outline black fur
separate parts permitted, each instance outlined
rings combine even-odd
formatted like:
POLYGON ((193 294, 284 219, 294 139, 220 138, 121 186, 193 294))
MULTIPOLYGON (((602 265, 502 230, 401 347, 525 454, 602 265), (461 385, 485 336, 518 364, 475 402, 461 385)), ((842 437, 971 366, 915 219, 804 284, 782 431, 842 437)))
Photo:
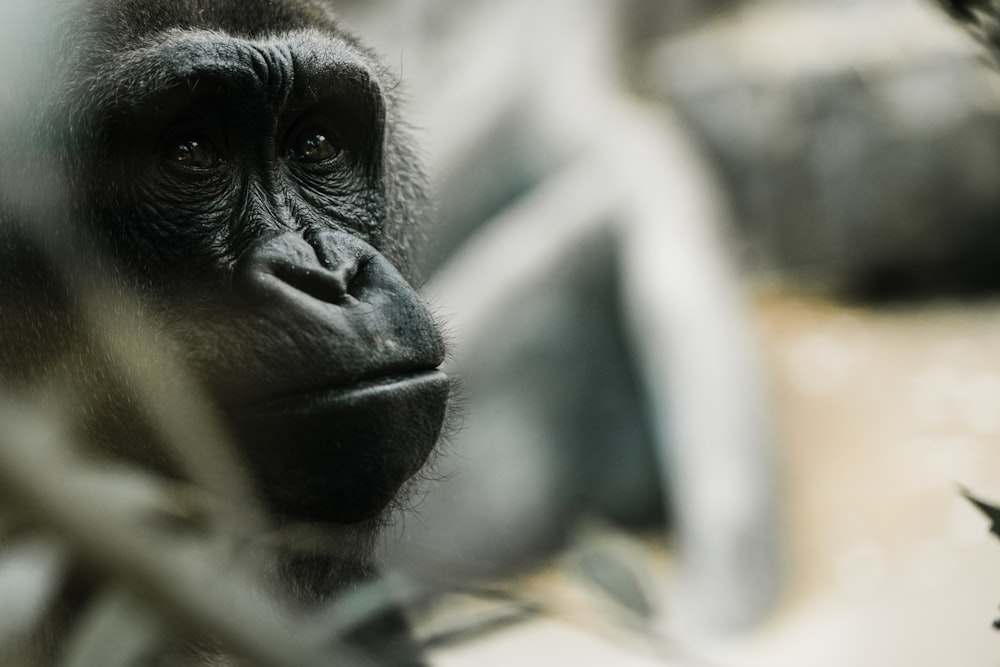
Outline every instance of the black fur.
POLYGON ((439 370, 445 350, 435 323, 413 290, 413 258, 427 206, 423 175, 393 95, 398 83, 367 48, 341 27, 328 5, 316 0, 83 0, 66 4, 53 37, 52 81, 41 87, 22 132, 7 133, 0 227, 0 387, 22 401, 72 404, 72 436, 94 455, 184 479, 188 472, 172 455, 135 363, 118 358, 112 340, 141 339, 158 361, 150 367, 177 369, 155 380, 167 387, 194 379, 233 438, 249 470, 256 497, 278 523, 317 522, 344 539, 336 557, 302 566, 286 564, 289 593, 303 604, 312 604, 373 573, 372 543, 402 485, 424 465, 439 435, 450 387, 439 370), (19 178, 30 184, 21 194, 10 184, 19 178))

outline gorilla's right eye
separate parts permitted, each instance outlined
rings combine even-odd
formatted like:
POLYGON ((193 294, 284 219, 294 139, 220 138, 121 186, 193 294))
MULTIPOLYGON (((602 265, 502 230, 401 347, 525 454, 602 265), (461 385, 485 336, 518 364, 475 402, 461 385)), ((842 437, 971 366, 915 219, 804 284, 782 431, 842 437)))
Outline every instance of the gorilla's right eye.
POLYGON ((288 150, 289 157, 294 160, 305 163, 317 163, 325 161, 340 154, 341 150, 335 134, 322 128, 308 128, 295 136, 288 150))
POLYGON ((212 145, 198 135, 182 135, 173 138, 166 143, 164 150, 164 157, 169 164, 189 169, 202 170, 211 169, 219 165, 221 160, 212 145))

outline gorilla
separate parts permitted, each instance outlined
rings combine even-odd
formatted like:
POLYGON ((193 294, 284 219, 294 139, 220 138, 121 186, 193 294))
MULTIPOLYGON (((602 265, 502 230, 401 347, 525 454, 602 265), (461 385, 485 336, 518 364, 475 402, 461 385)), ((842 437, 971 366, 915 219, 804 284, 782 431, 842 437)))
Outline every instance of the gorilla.
POLYGON ((57 403, 67 415, 71 440, 96 459, 141 467, 180 481, 193 476, 169 444, 170 434, 193 432, 164 422, 164 403, 192 384, 205 413, 223 427, 234 447, 253 499, 277 525, 315 524, 342 544, 336 556, 295 563, 285 574, 293 597, 307 606, 373 575, 375 534, 433 451, 446 417, 451 380, 440 370, 446 350, 437 324, 415 291, 414 257, 427 207, 423 175, 408 131, 400 119, 396 80, 370 50, 344 29, 324 0, 91 0, 58 4, 52 27, 51 78, 24 102, 30 122, 3 132, 4 165, 0 165, 0 390, 16 404, 57 403), (135 350, 132 362, 123 362, 116 350, 135 350))

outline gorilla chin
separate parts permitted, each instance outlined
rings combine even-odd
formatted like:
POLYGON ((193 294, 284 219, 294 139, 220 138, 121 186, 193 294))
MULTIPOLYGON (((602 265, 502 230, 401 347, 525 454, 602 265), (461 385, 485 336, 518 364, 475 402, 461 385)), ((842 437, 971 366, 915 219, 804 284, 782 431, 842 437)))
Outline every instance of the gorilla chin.
POLYGON ((376 518, 389 506, 403 484, 422 468, 439 438, 449 395, 449 377, 437 369, 419 373, 368 380, 351 386, 288 394, 229 411, 232 429, 243 446, 261 495, 275 514, 291 520, 326 523, 351 524, 376 518))

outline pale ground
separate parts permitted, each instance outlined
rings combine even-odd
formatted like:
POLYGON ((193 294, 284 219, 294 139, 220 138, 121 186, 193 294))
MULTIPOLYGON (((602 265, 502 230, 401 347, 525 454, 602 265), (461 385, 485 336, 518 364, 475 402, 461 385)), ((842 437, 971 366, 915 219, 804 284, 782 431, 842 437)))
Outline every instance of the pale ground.
MULTIPOLYGON (((511 665, 636 666, 659 664, 724 667, 975 667, 1000 665, 1000 634, 989 627, 1000 606, 1000 542, 987 535, 987 520, 958 496, 959 483, 985 497, 1000 502, 1000 302, 940 303, 870 310, 799 297, 764 294, 756 298, 756 311, 774 386, 783 456, 790 567, 787 593, 768 623, 744 637, 694 651, 679 651, 676 639, 666 641, 667 651, 656 652, 625 630, 586 619, 588 603, 559 570, 523 586, 528 594, 563 600, 556 612, 438 652, 434 657, 436 667, 511 665)), ((664 577, 668 571, 664 555, 647 548, 646 558, 664 577)))

